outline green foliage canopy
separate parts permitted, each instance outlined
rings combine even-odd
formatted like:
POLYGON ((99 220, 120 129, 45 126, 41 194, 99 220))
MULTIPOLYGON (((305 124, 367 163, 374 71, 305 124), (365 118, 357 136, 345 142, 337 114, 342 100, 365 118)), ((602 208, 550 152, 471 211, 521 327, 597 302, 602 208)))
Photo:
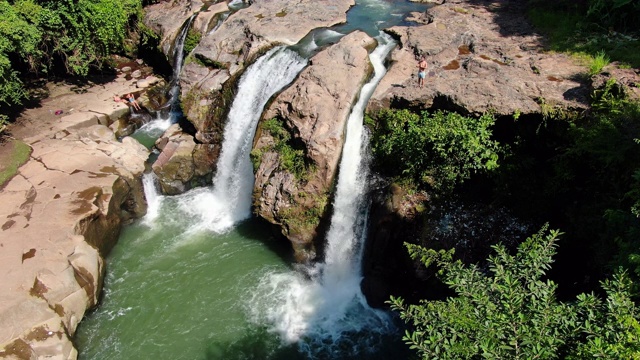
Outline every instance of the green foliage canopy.
POLYGON ((375 117, 372 145, 374 155, 382 169, 392 174, 410 178, 422 184, 427 184, 437 189, 448 190, 467 179, 474 173, 495 169, 498 165, 499 144, 491 138, 492 133, 491 128, 495 120, 491 114, 486 114, 478 118, 465 117, 456 113, 439 111, 431 114, 424 112, 421 116, 406 110, 381 110, 375 117))
POLYGON ((602 283, 607 296, 604 301, 592 294, 581 294, 574 303, 562 303, 555 299, 556 283, 544 279, 552 264, 559 232, 547 231, 546 227, 520 244, 515 255, 509 254, 503 245, 494 246, 495 255, 488 258, 488 269, 474 265, 468 266, 459 261, 452 261, 452 251, 426 249, 418 245, 407 244, 410 256, 428 266, 434 264, 439 265, 441 278, 457 295, 442 301, 422 301, 418 304, 407 304, 400 298, 391 298, 390 304, 411 327, 404 336, 405 342, 418 352, 423 359, 469 359, 473 358, 496 359, 584 359, 597 357, 611 359, 640 359, 640 313, 631 299, 631 284, 625 272, 620 271, 610 280, 602 283))
POLYGON ((71 75, 87 76, 91 66, 101 66, 105 58, 110 54, 122 50, 127 30, 136 25, 135 20, 140 18, 142 9, 140 0, 23 0, 11 1, 1 0, 0 8, 0 102, 9 105, 19 105, 28 96, 19 77, 28 73, 42 74, 54 70, 54 64, 62 63, 63 71, 71 75))

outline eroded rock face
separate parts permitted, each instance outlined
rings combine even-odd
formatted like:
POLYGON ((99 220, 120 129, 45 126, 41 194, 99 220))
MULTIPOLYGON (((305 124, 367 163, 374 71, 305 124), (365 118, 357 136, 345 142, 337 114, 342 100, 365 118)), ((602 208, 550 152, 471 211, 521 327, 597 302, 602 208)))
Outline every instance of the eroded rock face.
POLYGON ((393 53, 392 66, 378 87, 369 105, 370 110, 382 107, 410 107, 416 109, 441 108, 477 115, 491 110, 500 115, 541 113, 541 103, 566 109, 583 110, 588 106, 588 87, 584 78, 585 67, 576 64, 566 55, 540 52, 541 46, 539 37, 527 23, 517 2, 472 5, 466 2, 447 3, 432 8, 423 14, 414 14, 412 19, 421 25, 413 27, 393 27, 388 31, 398 37, 402 47, 393 53), (417 61, 420 55, 425 56, 429 66, 424 88, 419 88, 417 80, 417 61))
POLYGON ((231 14, 216 31, 205 34, 190 56, 192 60, 187 59, 181 77, 183 105, 186 115, 195 126, 197 130, 196 138, 203 143, 219 142, 225 114, 232 100, 235 83, 247 64, 253 61, 257 55, 278 44, 295 44, 313 29, 320 27, 327 27, 346 21, 346 11, 356 3, 352 0, 304 0, 293 3, 286 0, 256 0, 248 7, 231 14))
POLYGON ((173 56, 172 51, 173 46, 183 24, 195 13, 199 11, 203 8, 204 2, 200 0, 181 0, 177 1, 161 1, 155 4, 150 5, 145 8, 145 16, 142 22, 160 36, 160 46, 165 54, 170 58, 173 56))
POLYGON ((152 166, 153 171, 157 175, 163 194, 174 195, 182 193, 190 189, 195 182, 203 182, 202 178, 210 174, 215 168, 215 161, 218 156, 219 146, 212 144, 196 144, 192 136, 184 133, 178 124, 173 124, 156 142, 156 147, 162 151, 159 157, 152 166))
POLYGON ((29 109, 23 114, 24 121, 38 123, 38 128, 19 138, 32 148, 30 159, 2 189, 0 205, 0 330, 0 358, 35 359, 76 359, 78 353, 70 341, 86 311, 97 304, 104 274, 104 257, 116 242, 123 223, 147 212, 141 179, 148 150, 134 139, 126 138, 119 142, 107 125, 118 118, 126 109, 125 105, 113 102, 113 95, 124 88, 124 84, 114 83, 87 89, 86 94, 62 93, 41 108, 29 109), (63 108, 69 115, 55 116, 49 112, 48 107, 63 108), (69 105, 77 109, 72 111, 69 105))
POLYGON ((310 61, 310 65, 302 71, 296 81, 287 89, 277 96, 264 115, 264 119, 279 119, 284 129, 292 135, 289 144, 292 148, 303 149, 306 167, 302 173, 296 174, 284 167, 281 156, 273 145, 277 141, 269 130, 261 126, 254 148, 254 155, 259 153, 254 193, 256 212, 270 222, 281 226, 283 234, 291 240, 298 260, 305 261, 315 257, 313 243, 320 220, 326 213, 330 190, 334 181, 344 141, 345 123, 361 87, 371 72, 368 57, 368 49, 375 47, 375 41, 363 32, 355 32, 342 38, 340 42, 315 55, 310 61))
MULTIPOLYGON (((326 27, 346 21, 346 11, 355 4, 354 0, 304 0, 294 3, 284 0, 266 0, 246 1, 251 5, 232 14, 213 32, 213 27, 221 15, 229 10, 225 3, 207 5, 195 0, 182 0, 160 3, 147 7, 144 23, 160 35, 163 52, 171 57, 172 45, 182 25, 196 10, 200 11, 194 20, 192 29, 202 34, 201 42, 186 59, 180 78, 182 94, 181 102, 185 116, 196 128, 195 138, 203 146, 198 146, 195 167, 199 169, 210 168, 209 161, 216 161, 222 139, 226 114, 232 102, 237 81, 248 63, 254 60, 258 54, 280 44, 295 44, 314 28, 326 27), (205 160, 203 164, 199 163, 200 159, 205 160)), ((177 193, 188 186, 167 182, 166 190, 170 193, 177 193)))

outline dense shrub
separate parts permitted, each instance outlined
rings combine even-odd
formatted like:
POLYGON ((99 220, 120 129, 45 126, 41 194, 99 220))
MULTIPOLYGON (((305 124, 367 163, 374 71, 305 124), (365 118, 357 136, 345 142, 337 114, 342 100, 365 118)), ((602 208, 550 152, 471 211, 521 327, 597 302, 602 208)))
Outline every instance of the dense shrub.
POLYGON ((491 138, 494 119, 490 113, 477 118, 465 117, 456 113, 439 111, 431 114, 425 112, 420 115, 412 113, 407 110, 383 110, 374 116, 376 121, 368 121, 373 127, 372 149, 379 167, 381 171, 390 175, 409 178, 420 184, 446 191, 467 179, 474 173, 495 169, 498 165, 499 144, 491 138))
POLYGON ((20 104, 27 97, 22 78, 29 74, 43 75, 54 71, 71 75, 87 76, 91 66, 100 67, 108 55, 122 50, 128 29, 135 26, 142 10, 140 0, 20 0, 0 3, 0 102, 10 106, 20 104))
POLYGON ((488 269, 465 265, 460 261, 452 261, 452 251, 434 251, 415 245, 407 245, 412 258, 427 266, 434 264, 439 267, 442 280, 455 292, 455 296, 439 301, 422 301, 418 304, 407 304, 400 298, 392 298, 390 303, 410 327, 403 340, 424 359, 584 359, 591 358, 614 359, 640 359, 640 313, 631 298, 631 282, 623 270, 601 284, 606 294, 604 300, 592 294, 581 294, 573 302, 561 302, 555 299, 556 283, 545 278, 553 263, 559 232, 543 230, 521 243, 516 254, 510 254, 503 245, 494 246, 495 254, 488 259, 488 269))

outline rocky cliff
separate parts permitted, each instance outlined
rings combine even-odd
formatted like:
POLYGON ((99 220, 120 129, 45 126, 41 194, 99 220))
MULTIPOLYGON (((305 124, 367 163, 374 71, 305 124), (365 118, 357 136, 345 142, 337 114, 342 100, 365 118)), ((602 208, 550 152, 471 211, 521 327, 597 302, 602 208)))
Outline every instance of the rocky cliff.
POLYGON ((448 1, 444 4, 436 6, 421 14, 415 13, 409 17, 419 26, 390 27, 387 31, 397 37, 401 45, 394 53, 389 71, 376 90, 369 105, 369 110, 384 107, 423 109, 438 108, 459 111, 466 114, 478 115, 490 110, 497 115, 526 114, 541 113, 541 106, 578 110, 584 110, 588 105, 588 79, 584 76, 586 68, 564 54, 543 52, 542 39, 528 23, 524 16, 524 2, 518 1, 481 2, 448 1), (428 75, 423 89, 417 86, 417 60, 424 55, 428 64, 428 75))
POLYGON ((75 359, 78 355, 70 340, 86 311, 98 303, 104 272, 104 257, 117 241, 122 223, 146 213, 146 203, 140 178, 149 152, 133 138, 125 138, 120 142, 109 127, 130 111, 122 102, 113 102, 113 96, 135 91, 136 80, 127 80, 124 73, 113 82, 85 87, 57 85, 50 87, 50 96, 40 107, 25 111, 20 120, 25 128, 12 128, 12 135, 26 143, 31 149, 30 158, 4 186, 0 203, 0 273, 3 279, 0 288, 0 358, 19 359, 75 359))
POLYGON ((268 120, 276 119, 282 129, 266 128, 263 123, 257 135, 253 153, 256 167, 256 177, 254 193, 256 214, 281 227, 283 234, 291 240, 298 260, 308 260, 313 258, 315 253, 313 242, 317 234, 317 228, 326 211, 336 177, 337 168, 342 151, 346 121, 362 85, 367 79, 371 71, 368 59, 368 49, 375 47, 375 41, 363 32, 353 32, 310 59, 310 65, 304 69, 291 86, 277 96, 265 111, 263 117, 268 120), (288 152, 283 150, 283 145, 298 150, 302 169, 286 164, 288 152), (279 135, 279 131, 287 132, 286 136, 279 135), (284 141, 288 144, 277 144, 284 141))
POLYGON ((181 77, 183 105, 186 115, 196 128, 196 139, 202 143, 220 142, 224 119, 233 96, 237 78, 249 63, 259 54, 278 44, 295 44, 314 28, 326 27, 346 21, 346 12, 354 4, 354 0, 328 0, 320 1, 304 0, 293 3, 285 0, 266 1, 257 0, 251 2, 250 6, 233 13, 214 31, 203 33, 200 41, 187 60, 181 77))
MULTIPOLYGON (((523 2, 470 2, 455 0, 434 6, 424 13, 412 13, 408 18, 414 24, 387 29, 401 45, 392 52, 388 72, 376 90, 369 104, 369 112, 384 107, 411 108, 415 110, 446 109, 474 115, 492 110, 497 115, 536 114, 553 109, 585 110, 588 105, 589 84, 583 75, 586 69, 565 55, 542 52, 541 39, 523 18, 523 2), (417 59, 426 56, 429 74, 424 89, 417 86, 417 59)), ((291 240, 299 259, 303 261, 314 257, 312 239, 317 238, 319 221, 326 214, 343 142, 344 121, 369 68, 365 53, 370 41, 361 33, 354 33, 316 55, 294 84, 277 97, 265 111, 256 139, 253 154, 256 176, 254 203, 257 214, 282 228, 282 232, 291 240)), ((247 7, 233 13, 214 29, 211 23, 228 9, 219 5, 202 8, 193 26, 202 33, 202 39, 188 57, 181 76, 183 109, 196 128, 195 143, 175 134, 167 140, 165 151, 182 156, 164 163, 179 164, 186 160, 192 161, 194 152, 185 148, 199 143, 211 145, 201 151, 208 164, 215 164, 224 125, 224 118, 234 94, 234 88, 245 67, 265 50, 278 44, 294 44, 312 29, 346 21, 345 12, 353 5, 352 1, 327 0, 322 2, 300 1, 294 5, 284 1, 254 1, 247 7)), ((156 23, 167 24, 182 21, 192 14, 197 3, 190 1, 179 1, 148 9, 156 23), (166 9, 168 5, 181 15, 179 21, 172 15, 163 20, 157 9, 166 9)), ((164 183, 171 193, 177 193, 189 187, 179 185, 191 179, 197 164, 177 168, 164 183)), ((179 27, 164 25, 163 31, 178 33, 179 27)))
MULTIPOLYGON (((254 61, 257 56, 272 47, 281 44, 295 44, 313 29, 333 25, 346 21, 346 11, 354 4, 354 0, 300 1, 293 3, 284 0, 247 2, 242 9, 232 12, 225 3, 205 4, 199 1, 183 0, 184 1, 163 2, 147 7, 144 23, 161 36, 161 48, 168 57, 172 56, 173 44, 185 21, 195 13, 192 29, 200 34, 200 42, 187 57, 180 77, 181 87, 181 104, 188 121, 194 125, 198 151, 194 153, 189 167, 203 169, 208 166, 207 173, 198 178, 208 178, 216 168, 210 164, 215 164, 219 153, 227 113, 232 102, 237 81, 247 65, 254 61), (203 164, 198 163, 199 159, 205 160, 203 164)), ((165 193, 177 194, 191 187, 184 182, 191 181, 192 176, 172 168, 163 169, 167 163, 177 164, 185 160, 185 142, 169 140, 167 150, 163 151, 163 160, 175 156, 179 157, 155 165, 154 170, 160 179, 165 193), (180 143, 183 151, 176 153, 172 151, 180 143)))

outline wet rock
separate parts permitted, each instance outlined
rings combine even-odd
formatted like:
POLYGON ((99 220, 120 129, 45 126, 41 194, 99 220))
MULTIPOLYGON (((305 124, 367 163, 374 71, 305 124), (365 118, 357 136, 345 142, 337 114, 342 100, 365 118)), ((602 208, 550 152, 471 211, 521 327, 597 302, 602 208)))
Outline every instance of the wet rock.
POLYGON ((293 84, 276 97, 264 114, 265 119, 275 118, 281 121, 285 130, 291 134, 289 146, 302 150, 306 167, 302 173, 294 173, 292 169, 284 168, 280 155, 273 146, 275 140, 269 131, 262 129, 257 136, 253 154, 260 154, 259 165, 256 171, 254 195, 257 214, 272 223, 280 225, 283 233, 292 241, 298 260, 308 260, 316 253, 313 244, 321 220, 326 213, 329 195, 336 176, 337 168, 344 141, 345 125, 353 103, 370 72, 367 50, 375 46, 375 41, 363 32, 354 32, 342 38, 340 42, 315 55, 310 61, 310 65, 302 71, 293 84))
POLYGON ((211 178, 219 152, 219 146, 212 144, 196 144, 192 136, 184 133, 178 124, 173 124, 156 143, 156 147, 162 150, 158 158, 152 166, 153 171, 156 174, 163 193, 171 195, 179 194, 190 189, 196 184, 201 185, 211 178))

